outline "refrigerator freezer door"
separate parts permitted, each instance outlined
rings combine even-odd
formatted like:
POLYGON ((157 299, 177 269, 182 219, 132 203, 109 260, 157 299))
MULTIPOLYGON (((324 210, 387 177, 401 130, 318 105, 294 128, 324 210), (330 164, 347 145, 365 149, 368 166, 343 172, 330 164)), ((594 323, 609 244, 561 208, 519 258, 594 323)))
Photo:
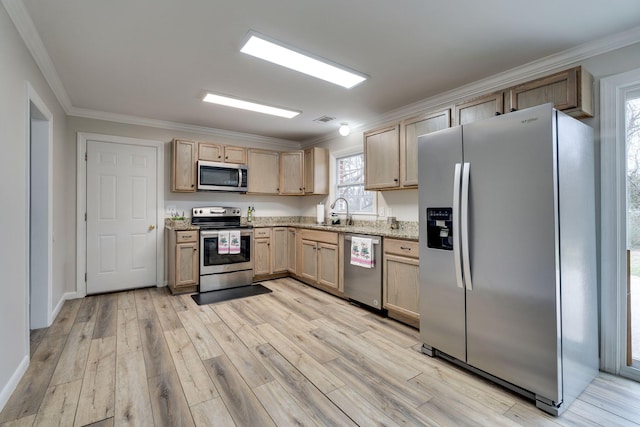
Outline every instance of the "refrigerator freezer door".
POLYGON ((456 164, 462 162, 462 127, 455 127, 419 137, 418 149, 419 153, 419 240, 421 245, 420 252, 420 330, 422 341, 427 345, 462 360, 466 359, 465 328, 465 300, 464 289, 457 286, 456 277, 456 268, 461 269, 460 265, 456 266, 454 260, 454 252, 459 249, 459 225, 454 223, 452 227, 454 250, 436 249, 427 247, 427 208, 453 208, 454 173, 456 164))
POLYGON ((473 290, 466 292, 467 324, 467 364, 557 402, 562 400, 560 373, 559 260, 557 173, 555 111, 548 105, 516 112, 464 126, 464 162, 470 163, 469 198, 469 236, 471 272, 473 279, 473 290))

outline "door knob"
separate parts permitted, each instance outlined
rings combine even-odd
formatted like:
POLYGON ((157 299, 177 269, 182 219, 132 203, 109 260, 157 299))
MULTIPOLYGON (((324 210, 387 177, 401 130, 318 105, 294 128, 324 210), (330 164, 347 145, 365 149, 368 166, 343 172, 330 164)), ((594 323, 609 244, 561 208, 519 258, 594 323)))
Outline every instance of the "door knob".
POLYGON ((155 229, 157 227, 154 225, 149 225, 148 230, 151 231, 155 229))

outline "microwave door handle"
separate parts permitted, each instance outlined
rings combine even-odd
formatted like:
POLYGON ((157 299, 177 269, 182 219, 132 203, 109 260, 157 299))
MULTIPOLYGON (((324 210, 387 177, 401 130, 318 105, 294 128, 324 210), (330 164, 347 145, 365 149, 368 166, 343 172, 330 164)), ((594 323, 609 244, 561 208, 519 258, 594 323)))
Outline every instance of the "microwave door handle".
POLYGON ((242 187, 242 169, 239 168, 238 171, 238 183, 237 187, 239 188, 242 187))

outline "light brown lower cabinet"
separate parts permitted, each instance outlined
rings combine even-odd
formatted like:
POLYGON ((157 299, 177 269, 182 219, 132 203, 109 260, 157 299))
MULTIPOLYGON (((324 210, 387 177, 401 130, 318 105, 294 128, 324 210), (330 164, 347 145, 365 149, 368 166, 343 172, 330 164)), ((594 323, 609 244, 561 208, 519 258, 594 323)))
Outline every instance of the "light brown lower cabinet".
POLYGON ((339 259, 340 259, 339 233, 333 232, 302 229, 298 231, 299 241, 297 253, 298 258, 297 267, 297 277, 309 284, 334 293, 342 291, 339 259))
POLYGON ((297 229, 292 227, 287 229, 287 266, 288 272, 295 275, 297 271, 296 269, 297 259, 296 243, 297 241, 297 229))
POLYGON ((288 227, 267 227, 263 228, 254 228, 254 252, 253 256, 254 262, 254 278, 261 279, 265 277, 288 272, 288 227))
POLYGON ((385 238, 384 242, 383 271, 383 308, 388 311, 388 316, 418 328, 419 326, 419 242, 385 238))
POLYGON ((199 280, 199 267, 198 230, 175 230, 166 228, 167 277, 169 289, 173 293, 181 293, 194 292, 198 290, 199 280))

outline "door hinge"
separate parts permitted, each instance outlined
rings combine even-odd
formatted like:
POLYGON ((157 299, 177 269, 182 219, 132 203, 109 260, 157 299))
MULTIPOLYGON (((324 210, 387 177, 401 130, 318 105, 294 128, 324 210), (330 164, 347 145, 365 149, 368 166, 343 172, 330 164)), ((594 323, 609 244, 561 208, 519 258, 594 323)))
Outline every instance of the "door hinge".
POLYGON ((85 271, 84 280, 86 283, 87 281, 87 274, 85 271))
POLYGON ((87 214, 85 211, 84 217, 85 223, 87 220, 87 214))
POLYGON ((85 154, 84 158, 85 156, 85 161, 89 160, 88 159, 88 155, 86 151, 85 154))

